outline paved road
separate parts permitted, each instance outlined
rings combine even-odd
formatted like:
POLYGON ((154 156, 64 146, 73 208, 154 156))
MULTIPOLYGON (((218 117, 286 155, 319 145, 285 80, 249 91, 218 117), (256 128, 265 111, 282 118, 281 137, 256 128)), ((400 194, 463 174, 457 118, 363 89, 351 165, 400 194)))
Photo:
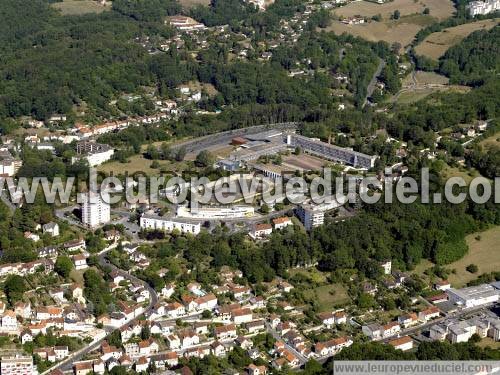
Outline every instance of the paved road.
POLYGON ((367 88, 367 94, 366 94, 364 102, 363 107, 368 103, 368 98, 372 95, 375 88, 376 82, 377 84, 377 79, 380 75, 382 71, 383 68, 385 67, 386 63, 384 60, 380 59, 379 64, 367 88))
POLYGON ((300 361, 301 362, 300 367, 302 367, 309 359, 300 353, 291 346, 285 342, 283 338, 279 335, 277 331, 271 327, 269 323, 265 323, 266 330, 268 333, 272 335, 274 339, 284 342, 285 346, 285 348, 294 354, 300 361))
MULTIPOLYGON (((106 258, 106 253, 115 247, 110 247, 100 253, 98 257, 99 263, 102 267, 109 267, 125 278, 135 283, 142 284, 150 293, 150 299, 148 305, 144 310, 143 314, 152 310, 153 306, 157 304, 158 298, 156 291, 145 282, 130 274, 126 271, 118 268, 109 262, 106 258)), ((74 362, 82 359, 90 352, 100 347, 100 346, 107 336, 94 342, 90 345, 71 355, 66 359, 57 364, 45 371, 42 375, 47 374, 56 369, 59 369, 63 371, 68 371, 72 369, 74 362)), ((136 317, 119 327, 115 328, 110 328, 105 331, 109 334, 115 330, 131 325, 139 319, 136 317)))

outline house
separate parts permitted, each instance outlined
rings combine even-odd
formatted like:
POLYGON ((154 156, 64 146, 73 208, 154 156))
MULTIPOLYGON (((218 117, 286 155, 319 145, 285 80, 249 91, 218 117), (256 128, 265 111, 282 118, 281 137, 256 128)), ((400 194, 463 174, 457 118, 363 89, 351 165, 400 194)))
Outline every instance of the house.
POLYGON ((400 332, 401 328, 401 327, 398 323, 394 321, 382 326, 382 335, 384 338, 389 337, 395 335, 400 332))
POLYGON ((53 350, 54 350, 56 358, 57 361, 61 360, 65 358, 69 355, 69 351, 67 346, 55 346, 53 350))
POLYGON ((249 301, 250 305, 250 307, 252 310, 257 309, 261 309, 266 307, 266 302, 263 296, 257 296, 255 297, 251 297, 249 301))
POLYGON ((63 244, 63 248, 67 251, 69 252, 73 252, 77 251, 84 250, 86 249, 86 245, 84 240, 83 239, 79 239, 79 240, 70 241, 63 244))
POLYGON ((214 336, 219 340, 225 340, 233 338, 236 338, 237 334, 236 332, 236 328, 235 324, 227 324, 229 325, 218 326, 214 328, 214 336))
POLYGON ((190 329, 186 329, 178 332, 178 336, 180 340, 181 346, 181 348, 186 348, 199 344, 200 340, 198 334, 194 331, 190 329))
POLYGON ((29 329, 22 331, 20 337, 21 343, 24 344, 28 342, 32 342, 33 340, 33 335, 29 329))
POLYGON ((151 338, 147 340, 144 340, 138 343, 139 349, 139 354, 144 356, 148 356, 151 354, 157 353, 159 349, 159 348, 158 344, 151 338))
POLYGON ((388 261, 384 261, 380 263, 381 266, 383 270, 385 275, 391 275, 392 263, 389 259, 388 261))
POLYGON ((249 333, 252 333, 260 331, 265 329, 265 323, 263 319, 258 319, 260 320, 255 320, 247 323, 246 322, 245 327, 249 333))
POLYGON ((40 258, 56 258, 58 254, 58 252, 55 246, 48 246, 37 250, 38 256, 40 258))
POLYGON ((72 284, 69 288, 69 290, 73 299, 82 304, 85 304, 85 299, 83 295, 83 289, 80 285, 76 284, 72 284))
POLYGON ((160 295, 168 299, 169 298, 174 294, 175 290, 175 286, 172 284, 167 284, 169 285, 165 285, 160 292, 160 295))
POLYGON ((381 339, 383 334, 383 330, 381 325, 377 323, 374 323, 362 326, 362 332, 372 340, 377 340, 381 339))
POLYGON ((169 317, 173 318, 177 318, 186 314, 186 310, 185 307, 178 302, 172 302, 174 303, 167 304, 165 307, 165 314, 169 317))
POLYGON ((181 342, 179 338, 176 334, 171 334, 166 337, 165 340, 167 343, 170 349, 179 349, 181 346, 181 342))
POLYGON ((210 353, 216 357, 222 357, 226 355, 226 347, 219 342, 217 340, 210 344, 210 353))
POLYGON ((322 357, 331 356, 337 353, 344 348, 350 346, 354 342, 350 338, 346 337, 337 338, 324 342, 316 343, 314 347, 314 351, 318 356, 322 357))
POLYGON ((266 366, 257 366, 252 363, 247 367, 247 371, 248 375, 263 375, 267 374, 267 370, 266 366))
POLYGON ((272 220, 273 224, 275 230, 280 230, 286 227, 292 225, 293 227, 293 223, 292 220, 288 217, 280 217, 272 220))
POLYGON ((118 285, 120 282, 125 280, 125 277, 121 275, 118 271, 114 270, 110 273, 110 276, 113 283, 118 285))
POLYGON ((440 311, 436 306, 432 306, 420 312, 419 312, 418 316, 419 320, 426 322, 432 319, 436 318, 440 316, 440 311))
POLYGON ((17 316, 21 316, 22 318, 26 319, 31 317, 31 306, 30 302, 26 302, 18 301, 14 306, 14 311, 17 316))
POLYGON ((253 318, 253 314, 251 309, 247 308, 240 308, 242 309, 237 309, 232 311, 231 314, 233 322, 238 325, 241 324, 251 322, 253 318))
POLYGON ((278 285, 278 288, 283 292, 289 293, 294 287, 289 283, 285 281, 281 281, 278 285))
POLYGON ((444 291, 451 288, 451 285, 449 281, 445 280, 440 280, 434 284, 434 289, 444 291))
POLYGON ((273 228, 271 224, 263 223, 265 224, 256 224, 253 231, 249 233, 249 236, 254 239, 260 239, 264 238, 268 236, 272 233, 273 228))
POLYGON ((253 347, 253 343, 251 340, 244 336, 239 336, 235 339, 235 343, 243 349, 246 350, 250 349, 253 347))
POLYGON ((197 308, 198 311, 208 310, 210 311, 215 309, 217 305, 217 299, 215 295, 211 293, 204 296, 195 299, 194 302, 196 304, 197 308))
POLYGON ((49 222, 51 223, 44 224, 42 228, 43 229, 43 233, 46 233, 53 237, 55 237, 59 236, 59 226, 58 224, 54 222, 49 222))
POLYGON ((397 338, 390 341, 389 340, 389 344, 393 346, 396 350, 397 349, 404 351, 411 350, 413 347, 413 340, 408 336, 402 336, 404 337, 397 338))
POLYGON ((318 314, 318 317, 322 324, 329 328, 336 324, 343 324, 347 322, 347 317, 344 311, 338 311, 336 312, 326 312, 318 314))
POLYGON ((87 263, 86 258, 83 254, 77 254, 72 257, 73 262, 76 270, 82 270, 87 268, 88 267, 87 263))
POLYGON ((135 366, 135 371, 141 373, 139 372, 144 372, 148 370, 149 364, 148 359, 145 357, 140 357, 136 363, 135 366))
POLYGON ((173 351, 170 351, 170 352, 159 354, 154 355, 150 357, 151 362, 154 363, 155 367, 158 369, 165 369, 168 367, 174 367, 178 365, 179 361, 177 352, 173 351))
POLYGON ((91 361, 83 361, 79 362, 75 362, 73 365, 74 373, 76 375, 82 375, 91 374, 93 371, 93 362, 91 361))
POLYGON ((271 314, 268 319, 270 324, 273 329, 276 329, 281 322, 281 317, 276 314, 271 314))
POLYGON ((47 320, 57 318, 61 318, 63 313, 63 309, 59 307, 55 306, 43 306, 36 309, 36 319, 39 320, 47 320))
POLYGON ((407 328, 418 323, 418 318, 416 313, 410 313, 398 317, 398 323, 405 328, 407 328))

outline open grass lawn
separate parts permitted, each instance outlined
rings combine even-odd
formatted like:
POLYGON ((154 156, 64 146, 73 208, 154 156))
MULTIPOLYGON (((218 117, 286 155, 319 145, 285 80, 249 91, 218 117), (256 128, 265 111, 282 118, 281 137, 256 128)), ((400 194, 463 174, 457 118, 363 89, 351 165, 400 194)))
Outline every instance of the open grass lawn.
POLYGON ((161 170, 166 169, 164 170, 176 172, 187 169, 185 161, 180 163, 168 161, 158 161, 160 168, 156 169, 151 168, 152 160, 146 159, 141 155, 135 155, 130 157, 128 163, 122 163, 115 161, 103 164, 98 167, 98 171, 100 171, 108 174, 112 171, 114 175, 124 175, 126 171, 130 174, 138 172, 143 172, 147 175, 159 175, 161 170))
POLYGON ((472 168, 470 169, 466 169, 462 167, 458 168, 459 167, 453 167, 447 166, 442 172, 442 174, 443 178, 448 179, 452 177, 462 177, 468 185, 472 179, 476 177, 479 177, 480 175, 478 171, 472 168))
POLYGON ((51 5, 55 8, 60 10, 62 15, 80 15, 90 13, 100 13, 107 10, 111 9, 111 3, 108 2, 106 5, 101 5, 98 1, 90 0, 65 0, 62 2, 54 3, 51 5))
POLYGON ((188 9, 193 7, 197 5, 208 5, 210 4, 210 0, 180 0, 179 2, 183 8, 188 9))
POLYGON ((473 32, 482 29, 488 30, 500 23, 500 18, 492 19, 473 22, 445 29, 439 32, 432 33, 421 42, 415 49, 418 55, 423 55, 435 60, 439 59, 450 47, 456 44, 473 32))
POLYGON ((390 44, 397 42, 404 46, 410 44, 416 34, 422 27, 416 24, 408 23, 403 23, 392 21, 387 21, 377 22, 373 21, 368 23, 357 25, 348 25, 344 24, 339 21, 332 21, 331 25, 327 28, 328 31, 332 31, 338 34, 347 33, 374 42, 381 41, 385 41, 390 44))
POLYGON ((469 247, 469 252, 461 259, 445 267, 452 269, 456 269, 456 274, 450 274, 449 279, 453 287, 462 287, 468 282, 476 278, 481 274, 500 270, 500 225, 486 231, 469 235, 466 239, 469 247), (474 264, 478 266, 478 272, 474 274, 468 272, 464 269, 470 264, 474 264), (475 239, 478 235, 482 238, 479 241, 475 239))
POLYGON ((443 84, 441 85, 447 84, 449 83, 449 79, 445 76, 433 72, 417 71, 415 73, 415 78, 418 85, 439 84, 443 84))
POLYGON ((491 136, 480 142, 480 145, 484 147, 485 148, 496 147, 500 147, 500 132, 499 132, 492 136, 491 136))
POLYGON ((342 285, 338 284, 328 284, 311 289, 304 292, 307 297, 312 297, 316 299, 319 303, 319 308, 320 312, 328 311, 332 311, 338 306, 344 304, 349 301, 349 297, 346 289, 342 285))
POLYGON ((424 27, 429 25, 435 22, 449 17, 455 11, 451 1, 447 0, 424 0, 420 1, 408 0, 395 0, 384 4, 377 4, 372 2, 362 1, 350 2, 352 3, 334 10, 336 16, 344 17, 363 16, 368 18, 380 14, 382 18, 381 22, 371 21, 365 24, 355 25, 346 25, 338 21, 333 21, 329 29, 337 34, 348 33, 372 41, 378 41, 382 40, 391 44, 397 42, 404 46, 410 44, 418 31, 424 27), (397 20, 392 20, 391 17, 395 10, 400 10, 401 17, 397 20), (427 6, 430 10, 430 15, 424 15, 423 11, 427 6))
POLYGON ((335 10, 337 14, 346 17, 352 17, 358 15, 369 17, 379 14, 381 14, 384 19, 389 19, 395 10, 399 10, 402 16, 418 13, 422 13, 427 6, 430 10, 430 15, 441 20, 451 16, 454 11, 454 8, 452 2, 448 0, 423 0, 419 1, 409 0, 396 0, 382 4, 364 1, 360 1, 352 2, 345 6, 339 8, 335 10))
POLYGON ((488 337, 485 337, 487 338, 483 338, 479 343, 477 343, 478 346, 483 348, 487 347, 491 347, 493 349, 500 349, 500 342, 498 342, 494 341, 492 338, 488 337))
POLYGON ((288 272, 292 277, 299 274, 307 277, 311 282, 318 283, 323 283, 327 282, 327 279, 325 274, 319 271, 314 267, 310 267, 312 268, 295 268, 288 271, 288 272))

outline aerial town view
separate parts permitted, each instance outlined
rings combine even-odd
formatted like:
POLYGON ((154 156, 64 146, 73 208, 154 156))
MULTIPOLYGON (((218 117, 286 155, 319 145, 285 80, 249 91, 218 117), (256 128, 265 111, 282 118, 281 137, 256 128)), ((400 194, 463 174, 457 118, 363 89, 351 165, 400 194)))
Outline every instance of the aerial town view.
POLYGON ((500 374, 500 0, 0 0, 0 375, 125 374, 205 375, 366 374, 500 374))

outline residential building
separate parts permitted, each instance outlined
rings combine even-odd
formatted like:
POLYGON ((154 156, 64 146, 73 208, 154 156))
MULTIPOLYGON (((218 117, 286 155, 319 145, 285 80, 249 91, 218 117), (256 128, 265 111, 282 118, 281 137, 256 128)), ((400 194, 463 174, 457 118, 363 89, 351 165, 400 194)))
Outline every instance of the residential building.
POLYGON ((16 355, 14 356, 6 356, 1 358, 0 363, 0 373, 3 375, 30 375, 35 373, 35 369, 33 365, 33 358, 30 356, 26 356, 16 355))
POLYGON ((201 223, 192 223, 169 219, 151 214, 144 214, 140 219, 140 228, 148 230, 158 230, 170 232, 177 230, 183 233, 191 233, 196 235, 200 233, 201 229, 201 223))
POLYGON ((104 163, 112 158, 114 154, 114 149, 109 146, 105 144, 101 144, 87 141, 77 143, 76 152, 78 156, 72 158, 72 163, 76 163, 78 160, 83 159, 87 160, 89 166, 94 167, 104 163))
POLYGON ((82 221, 83 224, 91 228, 94 228, 103 224, 109 223, 111 219, 110 204, 106 201, 109 197, 106 192, 101 192, 99 193, 84 193, 80 195, 81 199, 82 221))
POLYGON ((411 350, 413 347, 413 340, 408 336, 402 336, 404 337, 397 338, 390 341, 388 343, 396 349, 398 349, 404 351, 411 350))

